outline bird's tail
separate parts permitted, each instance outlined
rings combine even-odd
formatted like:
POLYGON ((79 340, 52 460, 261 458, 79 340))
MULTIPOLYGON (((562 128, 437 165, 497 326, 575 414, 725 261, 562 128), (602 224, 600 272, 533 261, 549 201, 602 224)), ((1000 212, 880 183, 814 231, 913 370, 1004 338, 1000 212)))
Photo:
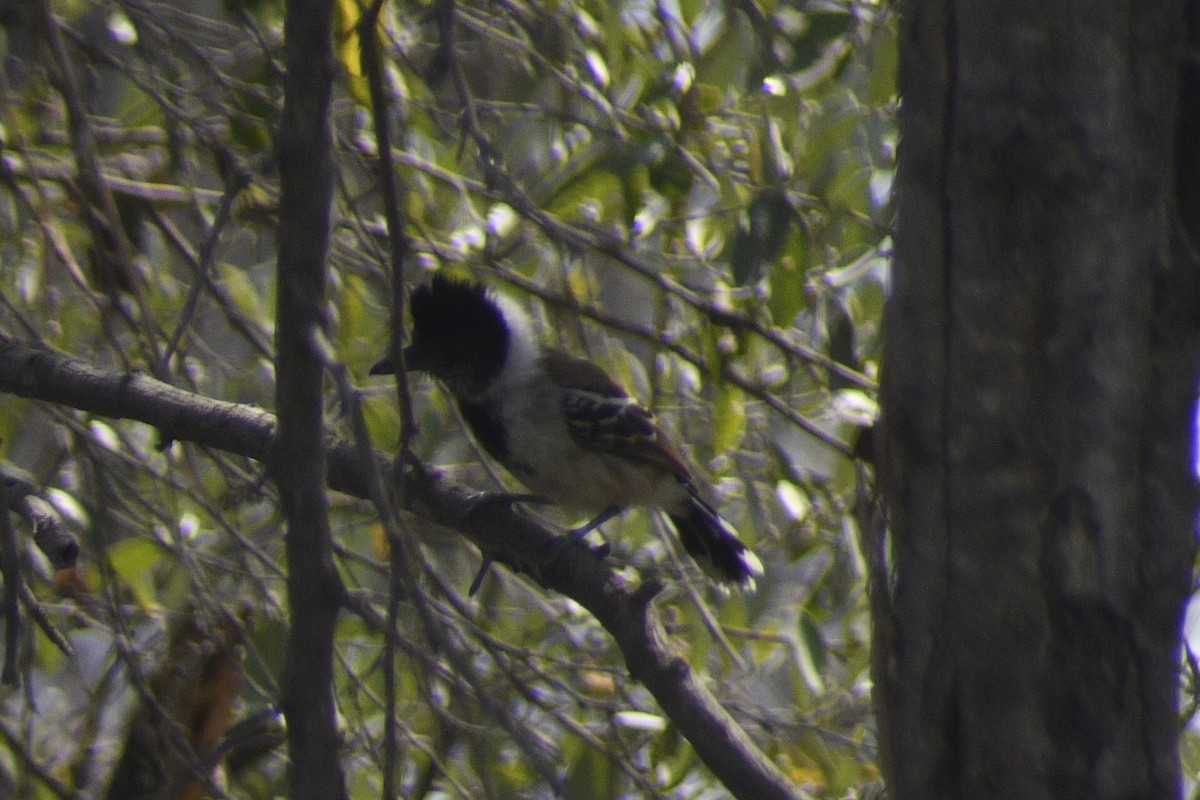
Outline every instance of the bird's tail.
POLYGON ((733 528, 710 506, 697 496, 691 495, 683 511, 668 514, 686 551, 710 577, 723 583, 733 583, 746 590, 754 590, 755 579, 763 575, 763 565, 751 550, 741 542, 733 528))

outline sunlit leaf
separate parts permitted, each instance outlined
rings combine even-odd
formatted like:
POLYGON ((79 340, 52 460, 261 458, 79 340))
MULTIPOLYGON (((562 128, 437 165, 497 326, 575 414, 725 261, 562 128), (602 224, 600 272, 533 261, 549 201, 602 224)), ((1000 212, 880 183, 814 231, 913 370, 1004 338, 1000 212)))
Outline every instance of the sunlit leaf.
POLYGON ((899 57, 898 41, 896 35, 884 35, 875 38, 871 52, 870 73, 865 95, 866 102, 873 106, 881 106, 893 100, 896 96, 896 80, 899 57))
POLYGON ((666 728, 666 719, 660 715, 637 711, 618 711, 613 717, 613 721, 618 725, 635 730, 655 733, 660 732, 666 728))
POLYGON ((593 222, 623 218, 625 210, 623 183, 614 173, 597 171, 590 173, 567 186, 552 199, 551 208, 554 212, 569 218, 593 222))
POLYGON ((338 55, 342 66, 351 77, 362 76, 361 55, 361 47, 358 35, 364 5, 353 0, 338 0, 335 4, 337 29, 335 34, 338 38, 338 55))
POLYGON ((724 453, 738 446, 744 436, 747 420, 743 394, 741 390, 724 383, 718 390, 713 412, 714 418, 712 446, 715 453, 724 453))
POLYGON ((821 632, 807 614, 801 614, 799 620, 797 659, 796 663, 808 689, 812 694, 819 695, 824 691, 824 680, 822 676, 827 656, 827 649, 821 632))
POLYGON ((807 245, 802 226, 796 225, 781 252, 781 258, 765 273, 770 291, 768 299, 773 320, 782 325, 790 325, 799 313, 809 305, 809 298, 805 270, 807 263, 807 245))
POLYGON ((126 538, 109 548, 107 556, 117 577, 131 590, 141 606, 146 609, 157 607, 155 591, 154 570, 161 562, 164 555, 162 547, 151 539, 136 536, 126 538))
POLYGON ((223 263, 218 265, 220 278, 230 299, 249 317, 255 319, 261 319, 267 317, 264 299, 247 272, 230 264, 223 263))
POLYGON ((790 518, 794 521, 802 521, 812 507, 809 500, 795 484, 789 481, 780 481, 776 487, 776 497, 790 518))

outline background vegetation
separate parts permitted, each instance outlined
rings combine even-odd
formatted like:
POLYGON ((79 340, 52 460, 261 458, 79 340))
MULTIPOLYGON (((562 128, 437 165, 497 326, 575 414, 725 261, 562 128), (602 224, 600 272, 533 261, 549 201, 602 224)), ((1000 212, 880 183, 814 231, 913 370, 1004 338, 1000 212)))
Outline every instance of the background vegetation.
MULTIPOLYGON (((868 2, 384 2, 373 35, 383 57, 379 72, 361 57, 359 3, 339 0, 336 13, 335 208, 328 266, 332 352, 359 390, 374 445, 394 452, 401 432, 393 384, 364 375, 388 345, 393 255, 404 258, 409 284, 438 269, 487 280, 527 303, 550 341, 600 361, 658 413, 714 487, 717 502, 768 566, 755 596, 720 598, 677 553, 659 519, 634 511, 606 527, 615 563, 667 584, 660 602, 673 643, 775 763, 816 797, 869 793, 877 782, 870 710, 864 561, 852 508, 860 487, 849 453, 874 407, 895 140, 896 19, 887 4, 868 2), (378 121, 389 122, 403 236, 388 221, 378 121)), ((0 5, 5 34, 0 185, 0 338, 45 345, 111 371, 137 370, 192 393, 271 409, 275 403, 273 321, 279 188, 273 146, 283 96, 282 2, 14 1, 0 5)), ((189 683, 222 698, 206 708, 254 723, 279 702, 289 612, 284 596, 283 526, 274 489, 259 461, 164 437, 152 426, 6 395, 0 414, 0 454, 64 514, 83 545, 78 568, 56 572, 29 540, 25 616, 41 609, 48 624, 23 627, 19 688, 6 688, 0 718, 0 793, 17 797, 103 796, 132 715, 165 710, 189 683), (233 666, 232 642, 244 652, 243 680, 193 681, 206 665, 233 666), (50 624, 72 646, 71 656, 49 639, 50 624)), ((723 791, 628 668, 614 641, 578 604, 498 567, 474 600, 464 597, 480 556, 464 538, 411 517, 404 524, 422 541, 425 605, 451 635, 433 643, 410 603, 400 606, 395 636, 386 636, 390 546, 371 503, 332 493, 336 565, 353 601, 337 623, 335 685, 343 767, 351 797, 379 796, 393 776, 403 797, 514 797, 560 792, 576 797, 712 797, 723 791), (399 758, 385 745, 388 719, 398 722, 399 758)), ((423 381, 413 383, 417 457, 477 490, 512 484, 475 451, 442 392, 423 381)), ((210 792, 257 799, 286 793, 284 749, 261 745, 210 792)), ((331 382, 328 424, 348 440, 355 436, 331 382)))

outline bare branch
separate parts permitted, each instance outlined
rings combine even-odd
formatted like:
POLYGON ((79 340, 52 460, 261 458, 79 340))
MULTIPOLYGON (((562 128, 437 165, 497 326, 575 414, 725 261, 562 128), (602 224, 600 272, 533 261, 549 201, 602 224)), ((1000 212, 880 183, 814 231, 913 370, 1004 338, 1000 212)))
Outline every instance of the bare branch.
POLYGON ((285 22, 285 102, 276 142, 280 173, 280 218, 278 230, 276 399, 280 417, 269 469, 280 490, 281 505, 287 521, 288 596, 291 622, 287 642, 287 675, 281 704, 287 721, 290 762, 289 781, 293 798, 333 800, 347 796, 340 760, 333 691, 334 627, 344 589, 333 561, 327 497, 324 490, 326 462, 322 438, 323 402, 326 271, 332 191, 332 138, 329 115, 333 73, 332 1, 328 0, 294 0, 287 4, 285 22))
POLYGON ((7 512, 7 490, 0 481, 0 569, 4 580, 2 602, 5 631, 3 666, 0 682, 7 686, 16 686, 19 682, 17 658, 22 629, 19 611, 19 587, 23 581, 16 535, 7 512))
MULTIPOLYGON (((498 561, 530 575, 546 587, 572 598, 595 616, 622 649, 630 674, 645 685, 715 775, 739 798, 783 798, 804 796, 769 760, 721 705, 671 644, 652 601, 653 589, 637 591, 624 584, 614 571, 583 548, 565 548, 557 558, 549 558, 557 536, 504 504, 478 503, 478 496, 432 473, 410 468, 403 477, 407 510, 464 534, 498 561)), ((72 358, 15 343, 0 343, 0 390, 108 416, 137 420, 159 427, 164 439, 187 440, 261 460, 269 454, 277 423, 272 415, 253 407, 213 400, 171 387, 140 373, 122 375, 99 370, 72 358)), ((367 471, 352 445, 327 432, 328 487, 360 497, 368 496, 367 471)), ((385 469, 392 459, 376 452, 377 463, 385 469)))
POLYGON ((63 569, 73 566, 79 551, 79 544, 75 537, 63 527, 61 516, 53 506, 39 496, 36 487, 29 481, 9 471, 5 471, 0 474, 0 481, 3 485, 8 509, 18 514, 28 522, 36 545, 47 558, 54 569, 63 569))

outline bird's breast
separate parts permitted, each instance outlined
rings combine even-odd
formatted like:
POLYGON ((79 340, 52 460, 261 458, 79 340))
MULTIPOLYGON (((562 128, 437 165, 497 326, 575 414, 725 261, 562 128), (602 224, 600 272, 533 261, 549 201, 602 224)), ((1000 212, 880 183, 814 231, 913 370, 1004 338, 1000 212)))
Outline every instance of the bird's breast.
MULTIPOLYGON (((633 460, 610 452, 586 447, 577 442, 569 429, 562 411, 562 393, 555 385, 547 383, 507 393, 494 422, 503 432, 504 452, 491 454, 530 490, 559 505, 585 512, 596 513, 610 507, 649 506, 671 509, 682 505, 687 493, 675 474, 656 464, 633 460)), ((492 450, 481 437, 480 443, 492 450)))

